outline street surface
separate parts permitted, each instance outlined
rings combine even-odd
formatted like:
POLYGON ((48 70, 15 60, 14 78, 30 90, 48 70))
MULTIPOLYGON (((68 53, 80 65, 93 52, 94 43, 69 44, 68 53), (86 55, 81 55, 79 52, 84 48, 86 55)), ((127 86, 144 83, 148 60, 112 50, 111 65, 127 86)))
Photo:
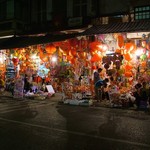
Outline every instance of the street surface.
POLYGON ((60 98, 56 93, 56 96, 50 99, 46 100, 38 100, 32 99, 18 100, 3 98, 0 99, 0 150, 150 150, 150 116, 149 112, 130 110, 109 108, 99 107, 87 107, 63 105, 58 103, 60 98))

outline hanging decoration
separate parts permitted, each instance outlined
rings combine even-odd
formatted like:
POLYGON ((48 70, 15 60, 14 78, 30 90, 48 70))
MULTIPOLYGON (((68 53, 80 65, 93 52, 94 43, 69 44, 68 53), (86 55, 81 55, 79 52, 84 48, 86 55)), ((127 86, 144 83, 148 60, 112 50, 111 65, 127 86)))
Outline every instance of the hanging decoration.
POLYGON ((37 73, 39 77, 40 76, 41 78, 45 78, 46 75, 48 75, 48 73, 50 70, 46 68, 45 64, 43 64, 39 66, 38 69, 37 73))
POLYGON ((47 53, 52 55, 55 51, 56 53, 56 47, 52 44, 47 44, 45 47, 45 49, 47 53))
POLYGON ((127 53, 123 55, 124 59, 127 61, 131 61, 131 55, 128 53, 127 53))
POLYGON ((12 60, 12 61, 15 67, 16 66, 17 66, 19 62, 19 59, 17 57, 13 57, 12 60))
MULTIPOLYGON (((88 88, 93 91, 93 80, 92 76, 94 71, 98 68, 101 67, 103 70, 100 76, 104 78, 107 77, 114 77, 114 84, 119 85, 118 91, 126 87, 132 86, 135 80, 143 76, 146 80, 150 79, 150 42, 147 36, 140 39, 127 38, 126 33, 116 33, 112 34, 107 34, 95 35, 94 38, 90 42, 90 37, 84 37, 86 36, 75 38, 67 39, 64 41, 42 44, 31 46, 24 48, 18 48, 14 49, 9 52, 8 57, 9 61, 6 61, 6 63, 11 62, 15 68, 20 67, 19 73, 23 74, 26 73, 30 77, 39 77, 41 80, 33 80, 37 82, 42 82, 41 78, 42 79, 46 79, 47 82, 51 82, 51 84, 57 84, 58 88, 56 88, 59 92, 60 84, 64 82, 71 83, 74 87, 72 88, 79 92, 85 92, 88 88), (140 48, 140 54, 136 55, 136 52, 140 48), (136 78, 137 72, 139 73, 138 78, 136 78), (86 86, 84 85, 86 81, 86 86)), ((67 93, 71 88, 66 90, 67 93)), ((0 60, 1 62, 1 55, 0 60)))
POLYGON ((82 37, 80 41, 80 47, 81 49, 86 50, 88 46, 88 41, 86 37, 82 37))
POLYGON ((73 38, 68 40, 71 47, 74 48, 79 49, 79 40, 77 38, 73 38))
POLYGON ((125 52, 128 53, 134 53, 134 52, 136 49, 136 47, 134 43, 130 42, 131 43, 126 43, 125 46, 125 52))
POLYGON ((99 54, 94 54, 92 58, 91 57, 91 62, 95 62, 100 61, 102 60, 101 56, 97 55, 99 54))
POLYGON ((131 70, 132 70, 133 66, 129 64, 125 64, 127 65, 124 65, 124 67, 126 71, 131 70))
POLYGON ((119 48, 122 48, 124 45, 124 40, 123 35, 118 35, 118 40, 117 40, 119 48))
POLYGON ((92 52, 99 49, 99 47, 101 44, 101 42, 97 41, 93 42, 92 41, 89 45, 89 48, 91 52, 92 52))
POLYGON ((133 73, 131 71, 127 71, 124 73, 125 77, 129 78, 133 76, 133 73))

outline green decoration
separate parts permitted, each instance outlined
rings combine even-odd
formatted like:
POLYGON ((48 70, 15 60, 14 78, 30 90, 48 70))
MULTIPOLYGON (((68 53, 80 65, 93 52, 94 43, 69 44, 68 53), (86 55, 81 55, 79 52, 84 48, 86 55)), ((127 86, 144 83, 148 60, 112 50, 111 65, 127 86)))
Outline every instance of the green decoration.
POLYGON ((146 54, 144 54, 140 56, 140 58, 143 62, 147 57, 146 54))

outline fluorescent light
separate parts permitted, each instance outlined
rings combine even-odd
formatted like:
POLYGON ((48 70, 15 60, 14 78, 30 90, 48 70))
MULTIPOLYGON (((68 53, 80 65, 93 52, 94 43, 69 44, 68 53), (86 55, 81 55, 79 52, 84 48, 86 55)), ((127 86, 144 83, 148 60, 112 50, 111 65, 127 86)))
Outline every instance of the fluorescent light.
POLYGON ((0 36, 0 39, 10 38, 14 36, 15 35, 9 35, 5 36, 0 36))

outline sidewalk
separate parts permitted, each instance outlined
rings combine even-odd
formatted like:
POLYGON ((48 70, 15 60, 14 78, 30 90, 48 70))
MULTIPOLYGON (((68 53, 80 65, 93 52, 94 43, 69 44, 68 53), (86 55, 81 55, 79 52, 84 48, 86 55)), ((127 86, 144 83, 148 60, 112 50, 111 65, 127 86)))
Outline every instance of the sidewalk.
POLYGON ((12 99, 13 97, 11 93, 6 91, 1 91, 0 94, 0 99, 12 99))
MULTIPOLYGON (((112 106, 109 101, 104 100, 100 102, 97 102, 97 100, 92 100, 93 102, 93 104, 88 106, 89 105, 78 105, 81 107, 91 107, 95 108, 93 107, 98 108, 98 107, 105 108, 110 108, 115 109, 130 110, 135 111, 137 110, 136 107, 131 107, 125 106, 127 107, 116 106, 112 106)), ((0 102, 2 102, 6 100, 23 100, 27 99, 36 100, 38 99, 34 99, 33 97, 33 99, 25 97, 22 99, 17 99, 13 98, 12 94, 9 92, 6 91, 0 94, 0 102)), ((67 104, 63 103, 62 98, 62 94, 60 93, 55 93, 52 97, 40 100, 38 101, 42 101, 49 100, 54 102, 58 102, 58 104, 64 105, 68 105, 69 107, 69 104, 67 104)), ((150 113, 150 108, 147 108, 147 110, 143 109, 142 109, 138 111, 148 112, 149 115, 150 113)))
MULTIPOLYGON (((113 105, 109 102, 111 101, 106 100, 100 101, 102 102, 97 102, 97 100, 93 100, 92 98, 93 104, 88 106, 89 105, 74 105, 78 107, 78 106, 83 107, 87 107, 100 108, 104 108, 117 109, 124 110, 133 111, 138 112, 136 111, 140 112, 144 112, 145 114, 145 112, 150 115, 150 108, 145 109, 141 109, 137 110, 136 106, 132 107, 126 106, 122 106, 124 107, 120 106, 113 105)), ((56 99, 59 103, 59 104, 63 105, 74 106, 72 105, 71 105, 63 103, 62 99, 61 101, 62 96, 61 93, 56 93, 54 97, 52 98, 55 102, 56 99)))
MULTIPOLYGON (((37 100, 39 100, 35 98, 33 97, 23 97, 22 99, 20 98, 16 99, 18 98, 13 98, 13 96, 10 92, 4 91, 1 93, 0 94, 0 101, 3 100, 16 100, 21 99, 22 100, 27 99, 31 100, 29 99, 34 100, 34 99, 37 100)), ((49 100, 56 101, 60 101, 62 97, 60 93, 56 93, 49 98, 43 99, 38 99, 40 100, 38 101, 43 100, 49 100)))

